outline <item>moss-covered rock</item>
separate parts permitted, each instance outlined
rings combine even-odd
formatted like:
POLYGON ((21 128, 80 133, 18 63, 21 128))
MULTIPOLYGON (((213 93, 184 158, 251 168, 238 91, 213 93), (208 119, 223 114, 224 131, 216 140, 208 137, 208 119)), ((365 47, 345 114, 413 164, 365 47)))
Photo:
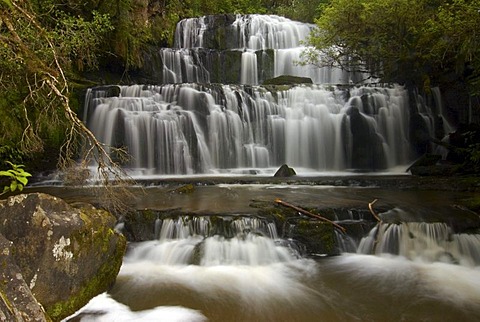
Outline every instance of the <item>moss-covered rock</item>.
POLYGON ((300 242, 305 245, 306 248, 310 254, 319 255, 334 255, 338 253, 335 246, 335 238, 333 226, 329 223, 322 222, 317 220, 300 220, 295 224, 293 226, 289 233, 289 237, 300 242))
POLYGON ((115 217, 106 211, 96 209, 92 206, 83 204, 73 207, 58 198, 46 194, 37 193, 13 196, 0 202, 0 232, 13 243, 14 258, 34 297, 41 303, 52 320, 57 321, 75 312, 95 296, 106 291, 113 285, 121 265, 126 246, 125 237, 113 230, 116 221, 115 217))
MULTIPOLYGON (((272 202, 258 201, 254 201, 250 206, 258 209, 258 215, 274 222, 280 238, 291 238, 302 244, 308 256, 317 254, 328 255, 334 255, 338 254, 338 248, 336 244, 335 233, 333 225, 319 220, 311 220, 299 215, 297 211, 291 208, 273 204, 272 202)), ((311 212, 316 213, 314 209, 307 209, 311 212)))

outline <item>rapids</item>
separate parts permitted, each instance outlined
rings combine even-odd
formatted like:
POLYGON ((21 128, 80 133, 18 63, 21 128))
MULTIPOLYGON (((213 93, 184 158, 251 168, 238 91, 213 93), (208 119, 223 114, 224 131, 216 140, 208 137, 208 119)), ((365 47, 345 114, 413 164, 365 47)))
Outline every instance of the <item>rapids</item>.
MULTIPOLYGON (((422 256, 428 252, 438 252, 441 244, 451 243, 450 248, 460 245, 452 231, 445 235, 446 226, 435 223, 429 224, 407 223, 410 234, 417 234, 407 246, 397 238, 391 239, 384 234, 378 237, 379 244, 388 243, 404 250, 404 254, 384 248, 375 254, 363 246, 377 227, 360 242, 356 253, 346 252, 334 257, 312 259, 301 256, 293 241, 275 237, 277 234, 260 221, 245 217, 236 220, 234 237, 208 236, 209 217, 198 217, 192 226, 185 218, 163 220, 159 223, 157 240, 131 243, 115 285, 110 291, 95 298, 68 321, 183 321, 383 321, 395 320, 422 321, 476 320, 480 317, 480 258, 478 253, 463 252, 461 260, 453 261, 451 257, 422 256), (422 255, 417 253, 423 247, 422 255)), ((480 245, 479 234, 471 234, 471 244, 476 250, 480 245)), ((440 253, 447 254, 443 248, 440 253)), ((450 256, 457 256, 453 251, 450 256)))

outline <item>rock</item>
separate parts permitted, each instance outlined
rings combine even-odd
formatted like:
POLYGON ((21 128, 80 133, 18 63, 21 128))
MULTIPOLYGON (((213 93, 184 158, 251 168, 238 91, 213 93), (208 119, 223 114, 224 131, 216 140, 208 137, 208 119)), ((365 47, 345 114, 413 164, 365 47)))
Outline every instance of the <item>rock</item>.
POLYGON ((265 80, 262 85, 287 85, 306 84, 311 84, 313 83, 311 78, 306 77, 302 77, 287 75, 282 75, 277 77, 265 80))
POLYGON ((170 191, 171 193, 182 194, 189 194, 194 192, 195 190, 195 186, 192 184, 187 184, 176 188, 170 191))
POLYGON ((326 223, 316 220, 300 220, 293 226, 288 234, 288 237, 301 242, 307 249, 309 254, 315 256, 322 255, 326 255, 330 256, 338 254, 338 251, 335 246, 336 246, 334 231, 331 224, 326 223))
POLYGON ((69 205, 61 199, 42 193, 15 195, 0 202, 0 233, 13 243, 12 250, 14 259, 20 270, 21 274, 36 300, 41 303, 52 320, 57 321, 73 313, 84 305, 93 297, 108 290, 113 284, 121 265, 126 246, 125 237, 114 231, 115 217, 106 211, 96 209, 92 206, 83 204, 75 207, 69 205))
POLYGON ((288 177, 295 176, 296 174, 295 170, 287 165, 285 164, 283 164, 276 172, 274 175, 274 177, 288 177))
POLYGON ((46 315, 42 307, 33 296, 29 287, 25 281, 13 257, 12 242, 7 240, 4 236, 0 234, 0 264, 2 268, 0 271, 0 277, 1 281, 0 286, 0 321, 51 321, 46 315))
MULTIPOLYGON (((353 106, 351 106, 348 112, 350 123, 350 129, 352 136, 352 163, 351 165, 353 169, 364 171, 369 171, 382 169, 386 169, 386 163, 385 154, 383 148, 383 140, 379 134, 375 130, 371 122, 362 114, 357 106, 353 106)), ((358 106, 362 103, 356 102, 358 106)), ((354 99, 351 103, 355 103, 354 99)))

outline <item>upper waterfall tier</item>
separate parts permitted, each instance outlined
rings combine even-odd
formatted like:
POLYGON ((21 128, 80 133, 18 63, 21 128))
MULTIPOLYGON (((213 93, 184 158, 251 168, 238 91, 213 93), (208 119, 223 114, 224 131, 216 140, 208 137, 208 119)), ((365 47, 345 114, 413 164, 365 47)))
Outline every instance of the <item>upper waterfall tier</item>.
POLYGON ((180 21, 177 25, 175 36, 175 48, 204 48, 220 50, 230 49, 245 50, 287 49, 301 46, 301 42, 307 38, 314 25, 293 21, 283 17, 270 15, 224 15, 220 16, 208 16, 197 18, 191 18, 180 21))
POLYGON ((185 19, 178 23, 175 34, 174 48, 167 48, 155 49, 145 58, 145 75, 148 83, 214 83, 258 85, 271 78, 283 75, 307 77, 317 84, 343 84, 356 83, 366 78, 364 74, 350 73, 335 67, 319 67, 311 65, 301 66, 302 53, 305 49, 303 43, 307 38, 314 25, 293 21, 279 16, 259 15, 216 15, 185 19))

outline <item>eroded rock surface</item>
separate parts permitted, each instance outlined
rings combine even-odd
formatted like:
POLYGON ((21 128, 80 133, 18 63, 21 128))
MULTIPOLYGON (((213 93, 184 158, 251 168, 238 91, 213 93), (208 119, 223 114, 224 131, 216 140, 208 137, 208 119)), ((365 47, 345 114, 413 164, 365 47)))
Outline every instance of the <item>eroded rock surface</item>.
POLYGON ((41 303, 52 320, 59 320, 73 313, 84 305, 93 297, 109 289, 114 282, 122 261, 126 245, 124 236, 114 231, 115 217, 106 211, 95 209, 92 205, 80 204, 75 207, 71 206, 59 198, 40 193, 15 195, 0 202, 0 232, 8 241, 12 242, 12 256, 26 284, 37 301, 41 303))

